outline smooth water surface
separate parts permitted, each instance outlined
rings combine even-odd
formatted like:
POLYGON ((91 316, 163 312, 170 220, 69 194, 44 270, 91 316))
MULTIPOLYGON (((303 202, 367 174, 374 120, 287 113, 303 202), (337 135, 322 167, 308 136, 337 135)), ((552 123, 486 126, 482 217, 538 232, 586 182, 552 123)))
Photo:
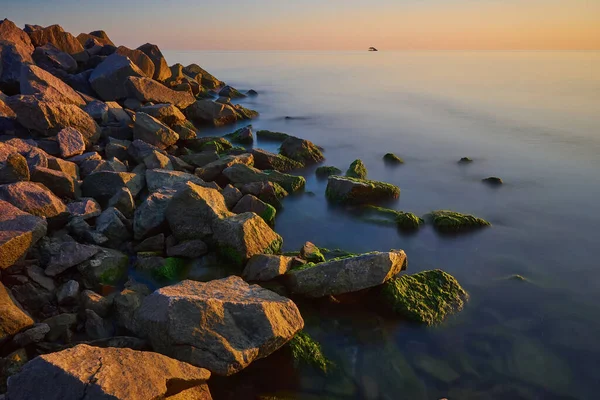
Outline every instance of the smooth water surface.
MULTIPOLYGON (((392 207, 422 215, 434 209, 450 209, 486 218, 493 227, 458 236, 441 236, 427 226, 410 236, 390 227, 366 223, 347 210, 329 206, 324 196, 326 181, 315 180, 313 167, 300 172, 307 178, 306 193, 287 198, 274 229, 283 236, 285 250, 297 250, 307 240, 328 248, 340 248, 354 252, 404 248, 409 258, 409 273, 438 267, 454 275, 471 295, 465 310, 436 327, 426 327, 391 318, 356 305, 339 306, 320 303, 301 306, 307 325, 305 329, 323 344, 324 351, 338 366, 326 377, 306 368, 296 372, 261 361, 228 382, 229 398, 244 399, 263 393, 299 399, 440 399, 596 399, 600 388, 600 263, 596 254, 600 241, 600 52, 364 52, 165 52, 169 63, 196 63, 240 90, 255 89, 261 94, 241 103, 262 113, 252 124, 255 128, 282 131, 311 140, 325 149, 326 163, 345 170, 354 159, 361 158, 369 169, 369 178, 393 183, 401 187, 401 197, 392 207), (389 151, 403 158, 406 164, 390 169, 380 158, 389 151), (487 176, 500 176, 506 184, 491 188, 480 181, 487 176), (463 155, 475 160, 469 165, 456 164, 463 155), (526 282, 508 278, 516 274, 526 277, 526 282)), ((276 151, 276 145, 258 142, 257 146, 276 151)))

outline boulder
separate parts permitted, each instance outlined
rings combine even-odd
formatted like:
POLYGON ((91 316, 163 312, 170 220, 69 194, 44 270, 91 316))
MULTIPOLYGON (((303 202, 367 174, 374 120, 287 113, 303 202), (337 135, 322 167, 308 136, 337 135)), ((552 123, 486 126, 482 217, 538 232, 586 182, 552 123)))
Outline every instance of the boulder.
POLYGON ((147 237, 160 233, 163 229, 167 227, 166 214, 167 208, 176 192, 174 188, 164 188, 153 192, 138 206, 134 214, 133 228, 134 230, 134 239, 141 240, 147 237))
POLYGON ((75 163, 58 158, 54 157, 48 157, 48 168, 58 171, 63 172, 77 180, 79 180, 80 175, 79 174, 79 167, 75 163))
POLYGON ((195 167, 203 167, 212 162, 219 160, 219 156, 217 152, 208 150, 197 153, 188 154, 181 157, 185 162, 195 167))
POLYGON ((188 241, 185 241, 173 246, 167 248, 167 255, 170 257, 197 258, 202 256, 208 253, 208 247, 203 241, 199 240, 192 240, 188 241))
POLYGON ((129 259, 127 255, 119 251, 106 248, 99 248, 98 252, 90 259, 76 266, 84 279, 85 288, 95 290, 99 288, 103 285, 114 285, 126 276, 129 263, 129 259))
POLYGON ((29 33, 32 43, 36 47, 41 47, 48 43, 50 43, 59 49, 73 56, 76 61, 84 62, 87 61, 88 56, 80 42, 71 34, 63 30, 63 28, 58 25, 53 25, 48 27, 38 30, 29 33))
POLYGON ((231 99, 238 98, 243 98, 247 96, 236 89, 228 85, 222 88, 219 92, 219 96, 231 98, 231 99))
POLYGON ((109 120, 109 106, 104 102, 97 100, 93 100, 86 105, 83 109, 87 113, 99 124, 107 124, 109 120))
POLYGON ((254 140, 252 130, 252 125, 249 125, 238 129, 232 133, 225 136, 226 137, 233 142, 244 144, 252 144, 254 140))
POLYGON ((4 161, 0 163, 0 184, 12 183, 20 181, 28 181, 30 178, 30 173, 26 158, 18 153, 13 153, 8 155, 4 161))
POLYGON ((79 217, 85 220, 99 216, 102 211, 100 206, 97 201, 92 198, 82 198, 77 202, 72 202, 67 204, 67 208, 70 214, 75 217, 79 217))
POLYGON ((301 139, 296 137, 291 136, 283 141, 280 148, 280 152, 282 155, 307 165, 321 162, 325 159, 319 148, 310 141, 301 139))
MULTIPOLYGON (((39 356, 26 364, 18 374, 9 378, 7 396, 11 400, 39 399, 54 400, 81 399, 102 399, 135 400, 171 398, 191 388, 205 385, 210 376, 209 371, 155 353, 138 351, 125 348, 101 348, 81 344, 72 348, 58 352, 39 356)), ((199 399, 211 399, 210 394, 206 388, 204 397, 195 397, 199 399)))
POLYGON ((309 264, 289 271, 286 275, 286 283, 293 293, 301 294, 307 297, 316 298, 331 295, 338 295, 357 291, 381 285, 406 269, 407 259, 403 250, 387 252, 376 252, 315 264, 309 264))
POLYGON ((149 105, 139 108, 137 111, 145 113, 155 118, 166 125, 173 128, 176 124, 183 123, 186 119, 182 112, 175 106, 171 104, 155 104, 153 105, 149 105))
POLYGON ((105 103, 108 107, 108 122, 117 122, 123 126, 127 126, 131 124, 132 120, 131 116, 116 102, 112 101, 109 101, 105 103))
POLYGON ((137 48, 145 54, 150 58, 154 65, 154 75, 150 77, 158 81, 163 82, 171 77, 171 71, 163 55, 158 47, 153 44, 147 43, 137 48))
POLYGON ((288 192, 278 184, 273 182, 251 182, 253 183, 241 184, 236 185, 237 187, 243 195, 250 194, 271 205, 277 209, 282 209, 281 199, 288 196, 288 192))
POLYGON ((350 166, 346 172, 346 176, 349 177, 361 179, 366 179, 367 175, 367 169, 362 160, 358 159, 354 161, 353 161, 350 166))
POLYGON ((9 267, 26 255, 30 248, 35 245, 37 241, 45 235, 47 230, 47 224, 44 219, 27 213, 20 210, 8 202, 0 200, 0 269, 9 267))
POLYGON ((24 64, 21 69, 20 84, 20 92, 24 95, 39 95, 38 98, 50 102, 73 104, 80 107, 86 104, 82 97, 73 89, 68 85, 50 73, 37 66, 24 64))
POLYGON ((251 152, 254 158, 254 167, 255 167, 261 170, 275 170, 281 172, 286 172, 301 168, 305 165, 301 163, 282 155, 269 152, 265 150, 254 148, 251 152))
POLYGON ((392 184, 376 181, 355 178, 336 176, 329 176, 326 191, 326 196, 328 200, 335 203, 352 204, 366 204, 397 199, 400 194, 400 189, 392 184))
POLYGON ((128 282, 123 290, 114 297, 114 314, 117 325, 121 326, 128 330, 133 332, 135 329, 134 316, 136 311, 142 304, 144 298, 150 294, 150 290, 143 284, 131 284, 128 282))
POLYGON ((59 216, 68 212, 64 203, 47 188, 44 185, 32 182, 17 182, 10 184, 0 185, 0 199, 10 203, 25 212, 36 216, 50 218, 59 216))
POLYGON ((84 47, 86 42, 90 39, 92 39, 97 42, 104 46, 107 45, 114 46, 114 43, 110 39, 106 33, 106 32, 102 30, 97 30, 99 31, 95 31, 88 33, 90 34, 80 33, 77 37, 77 39, 84 47))
POLYGON ((131 235, 127 227, 128 223, 126 217, 118 210, 114 207, 110 207, 103 211, 96 221, 96 231, 107 237, 111 246, 108 247, 118 247, 124 242, 130 239, 131 235))
POLYGON ((18 45, 31 54, 34 50, 31 40, 28 34, 19 28, 11 21, 7 19, 3 19, 5 20, 0 21, 0 40, 14 43, 14 44, 18 45))
POLYGON ((215 221, 232 215, 227 208, 223 196, 215 189, 207 188, 188 182, 175 194, 166 211, 166 217, 172 232, 176 236, 178 240, 187 240, 202 239, 213 233, 213 227, 215 221))
POLYGON ((87 309, 89 310, 85 310, 86 320, 85 325, 85 329, 87 336, 94 340, 105 339, 109 338, 115 335, 115 329, 111 320, 104 319, 97 314, 92 310, 87 309))
POLYGON ((173 166, 169 157, 163 154, 159 151, 155 150, 148 155, 144 158, 143 163, 147 169, 154 169, 173 170, 173 166))
POLYGON ((254 162, 253 156, 250 154, 244 154, 235 156, 237 155, 226 156, 209 163, 200 168, 196 168, 195 174, 207 181, 212 181, 217 179, 222 173, 226 169, 236 164, 242 164, 252 166, 254 162))
POLYGON ((325 258, 321 251, 317 246, 310 242, 306 242, 300 250, 300 257, 306 261, 316 263, 325 262, 325 258))
POLYGON ((163 253, 165 246, 165 235, 162 233, 149 237, 134 247, 134 251, 139 253, 140 252, 154 252, 163 253))
POLYGON ((109 315, 110 312, 113 305, 114 295, 106 296, 102 296, 95 292, 90 290, 84 290, 81 294, 80 299, 81 305, 84 310, 91 310, 99 316, 103 318, 109 315))
POLYGON ((286 343, 304 326, 304 322, 295 304, 291 301, 259 286, 246 284, 240 277, 231 277, 204 283, 187 280, 158 290, 144 299, 141 307, 136 311, 135 318, 136 331, 149 339, 154 349, 159 352, 194 365, 201 366, 220 375, 231 375, 248 366, 252 361, 268 356, 286 343))
POLYGON ((21 42, 14 42, 3 40, 0 36, 0 89, 10 95, 19 93, 21 69, 23 65, 32 64, 33 60, 31 56, 31 52, 30 48, 21 42))
POLYGON ((79 283, 74 280, 69 280, 60 287, 59 288, 56 294, 57 298, 58 305, 71 305, 76 304, 79 298, 79 283))
POLYGON ((28 265, 26 268, 26 273, 28 277, 31 281, 35 283, 49 292, 54 292, 56 288, 53 278, 46 276, 44 270, 38 266, 32 265, 28 265))
POLYGON ((34 321, 17 306, 13 301, 7 290, 1 282, 0 285, 0 344, 3 344, 7 339, 25 329, 34 325, 34 321))
POLYGON ((148 169, 146 172, 146 179, 148 190, 149 192, 153 192, 161 188, 166 188, 173 187, 180 183, 190 182, 203 187, 211 187, 211 184, 208 184, 198 177, 191 174, 179 171, 173 171, 161 169, 148 169))
POLYGON ((243 195, 240 190, 229 184, 220 192, 223 196, 226 204, 229 209, 232 209, 243 196, 243 195))
POLYGON ((183 73, 186 75, 198 80, 197 76, 200 78, 199 83, 204 87, 210 89, 214 89, 223 85, 223 82, 219 81, 218 79, 196 64, 191 64, 184 68, 183 69, 183 73))
POLYGON ((139 50, 135 49, 130 49, 124 46, 119 46, 115 53, 123 56, 127 57, 136 64, 139 69, 143 72, 146 77, 153 78, 155 69, 154 64, 150 58, 143 52, 139 50))
POLYGON ((154 151, 158 151, 167 157, 167 153, 163 150, 159 148, 144 141, 138 139, 133 141, 128 147, 127 150, 129 156, 138 163, 143 163, 144 159, 154 151))
POLYGON ((49 43, 35 49, 33 52, 32 58, 38 66, 49 72, 58 71, 63 71, 67 73, 72 74, 77 71, 77 63, 75 59, 67 53, 62 51, 53 45, 49 43))
POLYGON ((134 128, 134 140, 141 140, 162 149, 164 149, 176 143, 179 138, 178 134, 155 118, 142 112, 137 112, 134 128))
POLYGON ((128 58, 118 54, 112 54, 94 69, 89 79, 91 85, 95 92, 99 95, 102 100, 108 101, 112 101, 120 99, 124 99, 128 97, 128 91, 125 84, 130 76, 137 77, 141 77, 145 74, 128 58))
POLYGON ((37 167, 33 169, 31 176, 31 181, 43 184, 46 187, 52 191, 53 193, 61 198, 77 199, 81 196, 80 185, 76 179, 66 173, 47 168, 37 167))
POLYGON ((263 219, 254 213, 244 213, 222 219, 216 220, 212 223, 213 239, 217 245, 221 255, 233 263, 242 265, 253 256, 257 254, 274 254, 280 251, 283 241, 281 237, 271 229, 263 219))
POLYGON ((60 153, 61 157, 67 158, 82 154, 84 153, 86 147, 84 138, 82 134, 74 128, 69 127, 65 128, 58 132, 56 139, 59 145, 60 153))
POLYGON ((135 201, 129 189, 125 187, 121 187, 108 201, 108 207, 113 207, 120 211, 124 216, 128 219, 132 217, 136 206, 135 201))
POLYGON ((52 341, 63 340, 69 343, 72 339, 73 331, 77 324, 77 314, 73 313, 62 313, 49 318, 43 321, 45 323, 50 327, 50 331, 47 333, 46 338, 47 341, 52 341))
POLYGON ((261 171, 255 168, 242 164, 235 164, 222 171, 223 175, 229 179, 234 184, 242 184, 256 182, 275 182, 282 186, 286 191, 293 192, 304 188, 306 181, 302 176, 297 176, 286 174, 276 171, 261 171))
POLYGON ((39 323, 23 332, 16 334, 13 339, 14 343, 21 347, 27 346, 33 343, 38 343, 42 341, 47 333, 50 331, 50 327, 44 323, 39 323))
POLYGON ((165 103, 172 104, 182 109, 184 109, 194 103, 195 99, 191 93, 176 91, 168 88, 160 83, 150 78, 132 76, 127 79, 125 84, 129 97, 137 99, 143 103, 149 102, 158 103, 165 103))
POLYGON ((22 95, 9 98, 7 103, 17 115, 17 121, 23 126, 43 136, 53 136, 63 129, 69 127, 73 128, 80 132, 83 136, 86 144, 93 144, 99 139, 101 130, 92 118, 84 111, 75 105, 55 102, 49 102, 30 95, 28 96, 22 95))
POLYGON ((87 176, 83 181, 82 190, 84 196, 93 198, 100 202, 101 204, 106 202, 124 187, 128 188, 135 197, 141 190, 140 184, 136 173, 122 172, 101 171, 99 172, 95 172, 87 176))
POLYGON ((99 247, 81 244, 71 239, 71 241, 66 241, 52 245, 47 247, 46 254, 50 258, 45 270, 45 274, 52 277, 60 274, 72 267, 82 263, 94 256, 99 251, 99 247))
POLYGON ((269 281, 280 276, 285 275, 292 265, 292 257, 277 255, 258 254, 250 258, 243 271, 242 277, 248 281, 269 281))
POLYGON ((273 224, 276 214, 276 209, 272 206, 264 202, 251 194, 247 194, 241 198, 233 208, 232 212, 239 214, 247 212, 252 212, 259 215, 261 217, 269 224, 273 224))
POLYGON ((235 109, 227 104, 217 103, 207 99, 202 99, 196 101, 184 110, 186 117, 191 120, 199 123, 212 125, 215 126, 221 126, 236 122, 238 118, 235 109))

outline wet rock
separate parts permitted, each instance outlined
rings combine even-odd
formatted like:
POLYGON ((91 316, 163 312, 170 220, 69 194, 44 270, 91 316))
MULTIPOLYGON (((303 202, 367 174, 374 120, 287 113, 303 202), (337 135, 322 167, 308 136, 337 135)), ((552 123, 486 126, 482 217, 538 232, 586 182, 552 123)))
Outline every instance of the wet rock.
POLYGON ((325 261, 325 257, 317 246, 310 242, 306 242, 303 246, 300 251, 300 257, 305 260, 314 263, 319 263, 325 261))
POLYGON ((468 164, 474 161, 471 158, 467 157, 463 157, 457 162, 460 164, 468 164))
POLYGON ((0 343, 2 343, 13 335, 29 327, 33 326, 34 321, 19 308, 15 304, 11 298, 7 290, 1 282, 0 284, 0 343))
POLYGON ((366 180, 354 178, 337 176, 330 176, 327 183, 326 195, 327 199, 335 203, 356 204, 367 204, 377 202, 397 199, 400 194, 400 189, 394 185, 378 181, 366 180))
POLYGON ((86 177, 83 182, 82 189, 83 195, 87 197, 92 197, 101 203, 106 202, 123 188, 125 187, 129 189, 134 196, 140 192, 143 186, 137 178, 137 173, 101 171, 99 172, 95 172, 86 177))
POLYGON ((243 196, 243 194, 236 188, 231 185, 227 185, 222 191, 221 193, 224 197, 227 208, 231 210, 238 202, 243 196))
POLYGON ((280 148, 280 153, 283 155, 296 161, 307 165, 322 162, 325 158, 319 148, 310 141, 290 136, 283 141, 280 148))
POLYGON ((47 333, 50 331, 50 327, 44 323, 38 323, 32 327, 22 332, 15 335, 13 339, 14 343, 21 347, 27 346, 33 343, 37 343, 42 341, 47 333))
POLYGON ((384 162, 390 164, 402 164, 404 163, 403 159, 399 157, 393 153, 386 153, 383 157, 384 162))
POLYGON ((318 167, 315 171, 316 176, 319 178, 326 178, 332 175, 341 175, 342 171, 339 168, 331 166, 321 166, 323 167, 318 167))
POLYGON ((251 152, 254 158, 254 166, 259 169, 264 170, 275 170, 281 172, 287 172, 296 169, 302 168, 303 164, 282 155, 273 153, 260 149, 252 149, 251 152))
POLYGON ((401 250, 386 253, 375 252, 342 259, 319 263, 315 265, 309 264, 289 271, 286 275, 286 282, 292 292, 314 298, 353 292, 380 285, 391 279, 400 272, 406 268, 407 262, 405 252, 401 250))
POLYGON ((85 62, 88 58, 81 43, 71 34, 63 30, 63 28, 58 25, 54 25, 35 31, 29 33, 32 43, 36 48, 44 45, 50 43, 59 49, 71 55, 76 61, 85 62))
POLYGON ((63 172, 41 167, 36 167, 32 172, 30 181, 40 183, 52 191, 53 193, 62 198, 66 198, 75 199, 81 197, 80 185, 78 181, 71 176, 63 172))
POLYGON ((5 160, 0 166, 0 184, 12 183, 20 181, 28 181, 30 178, 30 173, 26 158, 18 153, 12 153, 7 156, 5 160))
POLYGON ((213 239, 217 243, 219 251, 223 257, 235 264, 242 265, 253 256, 257 254, 276 254, 281 248, 283 241, 281 237, 271 229, 263 219, 254 213, 243 213, 223 219, 216 220, 213 226, 213 239))
POLYGON ((140 77, 145 75, 131 60, 124 56, 117 54, 112 54, 94 69, 89 79, 91 85, 95 92, 99 95, 102 100, 108 101, 112 101, 120 99, 124 99, 128 97, 128 91, 125 85, 129 76, 140 77))
POLYGON ((197 258, 202 256, 208 253, 208 247, 203 241, 199 240, 191 240, 182 242, 174 246, 167 248, 167 255, 170 257, 197 258))
POLYGON ((100 317, 104 318, 108 316, 111 310, 113 304, 114 296, 111 295, 106 297, 102 296, 95 292, 90 290, 85 290, 81 293, 80 300, 81 305, 84 310, 91 310, 100 317))
POLYGON ((172 187, 155 191, 146 198, 137 208, 134 214, 134 219, 133 226, 135 239, 140 240, 152 235, 159 233, 167 227, 166 212, 167 208, 176 192, 172 187))
POLYGON ((238 119, 236 111, 233 107, 221 103, 217 103, 207 99, 202 99, 196 101, 184 110, 184 113, 188 119, 200 123, 216 126, 221 126, 236 122, 238 119))
POLYGON ((99 216, 102 211, 100 206, 94 199, 90 198, 81 198, 80 201, 67 204, 67 208, 69 212, 72 216, 79 217, 85 220, 91 218, 99 216))
POLYGON ((191 93, 176 91, 168 88, 160 83, 149 78, 139 77, 132 76, 128 78, 125 84, 127 89, 128 97, 135 98, 144 103, 150 102, 157 103, 165 103, 172 104, 182 109, 184 109, 194 103, 195 99, 191 93))
POLYGON ((222 96, 232 98, 243 98, 247 96, 236 89, 230 86, 224 86, 219 92, 219 96, 222 96))
POLYGON ((20 92, 24 95, 39 95, 40 98, 46 101, 73 104, 77 106, 84 106, 86 103, 80 95, 68 85, 50 73, 34 65, 24 65, 21 69, 20 82, 20 92))
POLYGON ((228 375, 238 372, 249 365, 254 360, 265 357, 274 352, 294 336, 305 325, 296 306, 292 301, 260 287, 247 285, 240 277, 233 277, 204 283, 186 280, 178 284, 160 289, 145 299, 135 316, 137 331, 149 338, 155 350, 194 365, 202 366, 217 374, 228 375), (176 332, 173 328, 176 321, 178 327, 176 332), (199 319, 205 323, 198 324, 199 319))
POLYGON ((276 255, 259 254, 250 258, 243 271, 242 277, 248 281, 269 281, 279 276, 285 275, 291 267, 293 258, 291 257, 276 255))
POLYGON ((222 171, 223 175, 229 179, 234 184, 242 184, 256 182, 272 182, 277 183, 283 187, 286 191, 293 192, 304 188, 306 181, 302 176, 297 176, 286 174, 276 171, 261 171, 255 168, 242 164, 235 164, 222 171))
POLYGON ((254 140, 252 130, 252 126, 250 125, 245 127, 240 128, 230 134, 226 135, 227 138, 233 142, 244 144, 252 144, 254 140))
POLYGON ((166 80, 171 77, 171 72, 165 59, 159 48, 153 44, 147 43, 137 48, 145 54, 150 58, 154 65, 154 74, 150 77, 156 80, 162 82, 166 80))
POLYGON ((171 104, 157 104, 153 105, 149 105, 141 107, 138 111, 150 115, 166 125, 173 127, 177 124, 182 123, 187 120, 186 119, 182 112, 175 106, 171 104))
POLYGON ((154 64, 150 58, 143 52, 137 49, 133 50, 128 48, 124 46, 119 46, 115 53, 127 57, 136 64, 137 67, 143 72, 146 77, 153 78, 155 69, 154 64))
POLYGON ((251 96, 253 97, 258 95, 258 92, 252 89, 251 89, 246 92, 246 96, 251 96))
POLYGON ((494 186, 502 185, 503 184, 503 180, 501 178, 497 177, 489 177, 481 180, 483 181, 481 182, 494 186))
POLYGON ((359 159, 353 161, 348 169, 345 176, 349 177, 361 179, 366 179, 367 175, 367 171, 366 167, 363 162, 359 159))
POLYGON ((176 143, 179 138, 178 134, 155 118, 147 114, 140 112, 136 113, 136 120, 134 126, 134 140, 141 140, 162 149, 164 149, 176 143))
POLYGON ((10 203, 25 212, 36 216, 49 218, 62 216, 67 213, 67 209, 65 205, 62 201, 43 185, 32 182, 18 182, 10 184, 0 185, 0 199, 10 203))
POLYGON ((69 280, 60 287, 59 288, 56 294, 57 300, 59 305, 69 305, 76 304, 79 299, 79 283, 74 280, 69 280))
MULTIPOLYGON (((130 349, 102 348, 82 344, 75 347, 55 353, 39 356, 25 365, 20 373, 9 379, 7 397, 13 400, 36 399, 58 400, 92 398, 109 398, 122 400, 167 398, 196 386, 204 385, 210 376, 209 372, 155 353, 135 351, 130 349), (36 385, 30 385, 34 380, 36 385)), ((210 395, 206 390, 206 396, 200 398, 211 399, 210 395)))
POLYGON ((438 210, 427 214, 424 218, 430 221, 439 232, 457 232, 483 228, 491 225, 488 221, 468 214, 464 214, 448 210, 438 210))
POLYGON ((61 157, 67 158, 82 154, 84 153, 86 147, 84 138, 82 134, 74 128, 69 127, 63 129, 56 134, 56 139, 59 145, 60 153, 61 157))
POLYGON ((240 155, 236 155, 226 156, 209 163, 200 168, 196 169, 195 174, 207 181, 212 181, 217 179, 221 174, 224 170, 236 164, 242 164, 252 166, 254 162, 253 156, 250 154, 244 154, 240 155))
POLYGON ((247 194, 241 198, 233 208, 232 212, 239 214, 247 212, 251 212, 255 213, 265 220, 269 224, 273 224, 276 214, 276 209, 272 206, 262 201, 251 194, 247 194))
POLYGON ((96 231, 104 235, 109 239, 109 243, 117 247, 124 242, 130 239, 131 235, 127 226, 128 223, 126 218, 120 211, 113 207, 110 207, 103 211, 96 221, 96 231))

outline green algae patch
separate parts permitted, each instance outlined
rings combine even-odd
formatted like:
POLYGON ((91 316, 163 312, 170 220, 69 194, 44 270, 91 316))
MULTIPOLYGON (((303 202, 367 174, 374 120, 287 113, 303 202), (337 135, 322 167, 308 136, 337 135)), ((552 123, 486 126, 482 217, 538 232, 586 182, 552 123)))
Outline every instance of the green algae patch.
POLYGON ((280 236, 280 238, 276 239, 270 243, 270 245, 262 252, 265 254, 279 254, 283 245, 283 240, 280 236))
POLYGON ((315 175, 319 178, 326 178, 332 175, 339 175, 343 172, 338 168, 333 166, 320 166, 322 167, 318 167, 315 171, 315 175))
POLYGON ((276 132, 265 130, 260 130, 256 132, 257 137, 264 140, 276 141, 280 141, 282 142, 285 140, 290 137, 290 135, 285 133, 280 132, 276 132))
POLYGON ((484 227, 491 226, 491 223, 483 219, 470 215, 447 210, 439 210, 429 213, 426 218, 430 219, 436 229, 443 232, 454 232, 477 229, 484 227))
POLYGON ((343 177, 334 175, 329 177, 326 192, 326 197, 330 202, 344 204, 367 204, 375 202, 394 200, 399 198, 400 194, 400 188, 392 184, 383 182, 356 178, 348 177, 343 177))
POLYGON ((153 277, 159 281, 174 281, 179 279, 183 274, 185 270, 187 265, 186 260, 179 258, 170 257, 165 259, 162 266, 152 271, 153 277))
POLYGON ((325 257, 327 261, 338 260, 340 259, 353 257, 359 255, 342 249, 336 249, 320 248, 320 250, 325 257))
POLYGON ((333 363, 328 359, 324 355, 321 348, 321 345, 317 342, 308 334, 300 330, 290 341, 288 345, 291 350, 295 365, 306 364, 316 368, 326 373, 333 367, 333 363))
MULTIPOLYGON (((399 228, 403 230, 414 230, 419 228, 424 221, 413 213, 394 210, 382 207, 369 205, 364 208, 370 213, 385 218, 387 218, 380 222, 392 222, 399 228)), ((372 222, 379 222, 377 221, 369 221, 372 222)))
POLYGON ((346 176, 355 178, 364 179, 367 177, 367 169, 362 160, 358 159, 354 161, 353 161, 350 166, 346 172, 346 176))
POLYGON ((226 261, 234 265, 239 266, 243 265, 244 261, 244 258, 234 247, 225 245, 218 248, 218 255, 226 261))
POLYGON ((302 248, 300 252, 300 257, 309 262, 317 263, 324 262, 325 258, 321 251, 317 246, 310 242, 306 242, 306 243, 302 248))
POLYGON ((314 267, 319 263, 310 262, 308 262, 304 264, 299 264, 289 269, 287 273, 289 273, 297 271, 301 271, 309 269, 314 267))
POLYGON ((382 285, 381 293, 382 301, 390 310, 408 319, 429 325, 434 325, 440 323, 449 315, 461 310, 469 296, 453 276, 440 270, 423 271, 413 275, 403 275, 389 281, 382 285))
POLYGON ((267 203, 265 203, 265 208, 263 212, 260 215, 262 219, 269 224, 273 224, 276 214, 276 209, 271 205, 267 203))
POLYGON ((252 129, 252 124, 244 127, 240 128, 233 132, 224 136, 230 141, 244 144, 253 144, 252 129), (249 135, 248 133, 249 130, 249 135))
POLYGON ((118 267, 114 267, 109 269, 108 269, 101 274, 99 278, 99 282, 103 285, 107 285, 111 286, 116 284, 116 283, 123 278, 126 271, 126 267, 125 269, 118 267))
POLYGON ((393 153, 387 153, 383 156, 383 160, 387 163, 392 164, 403 164, 404 162, 404 160, 393 153))

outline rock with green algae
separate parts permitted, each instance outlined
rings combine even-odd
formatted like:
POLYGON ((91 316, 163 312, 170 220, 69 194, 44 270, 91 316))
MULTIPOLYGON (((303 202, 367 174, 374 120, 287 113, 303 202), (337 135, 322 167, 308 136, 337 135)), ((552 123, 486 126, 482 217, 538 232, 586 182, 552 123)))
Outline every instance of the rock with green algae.
POLYGON ((358 159, 354 161, 353 161, 350 166, 346 172, 346 176, 349 177, 357 178, 362 179, 366 179, 367 175, 367 171, 366 167, 362 161, 362 160, 358 159))
POLYGON ((387 153, 383 156, 383 160, 387 163, 392 164, 403 164, 404 162, 404 160, 393 153, 387 153))
POLYGON ((216 151, 219 153, 230 149, 234 146, 226 138, 222 137, 197 137, 195 138, 181 141, 182 148, 186 148, 196 152, 209 151, 216 151))
POLYGON ((460 311, 463 307, 468 295, 455 278, 449 274, 440 270, 430 270, 411 275, 405 275, 392 279, 384 284, 381 289, 382 302, 392 311, 411 320, 430 325, 441 323, 445 318, 455 312, 460 311))
POLYGON ((316 263, 325 262, 325 257, 317 246, 310 242, 306 242, 300 251, 300 257, 305 260, 309 262, 316 263))
POLYGON ((232 212, 239 214, 247 212, 253 212, 257 214, 263 218, 268 224, 273 224, 276 214, 276 210, 274 207, 267 203, 250 194, 247 194, 242 197, 232 209, 232 212))
POLYGON ((313 143, 307 140, 306 140, 291 136, 284 140, 280 147, 280 154, 306 165, 318 163, 325 159, 320 149, 313 143))
POLYGON ((279 141, 283 142, 285 140, 290 137, 290 135, 285 133, 280 132, 276 132, 265 130, 259 130, 256 134, 259 139, 273 141, 279 141))
POLYGON ((251 153, 254 158, 254 166, 261 170, 275 170, 281 172, 287 172, 296 169, 302 168, 303 164, 282 155, 269 152, 262 149, 252 149, 251 153))
POLYGON ((153 256, 151 257, 139 257, 136 262, 135 269, 147 272, 156 280, 162 282, 173 282, 182 278, 187 265, 186 259, 172 257, 166 258, 153 256))
POLYGON ((244 127, 240 128, 233 132, 224 136, 233 142, 245 144, 252 144, 254 140, 253 135, 252 128, 252 124, 244 127))
POLYGON ((124 253, 113 249, 101 248, 93 257, 77 266, 79 271, 83 277, 85 287, 89 289, 95 290, 104 285, 115 285, 126 277, 129 264, 129 257, 124 253))
POLYGON ((314 367, 326 373, 333 367, 333 363, 323 354, 320 344, 314 340, 311 336, 303 331, 299 331, 290 341, 288 345, 292 353, 295 365, 306 364, 314 367))
POLYGON ((400 188, 394 185, 388 183, 377 181, 347 177, 335 176, 329 176, 326 192, 326 196, 328 200, 335 203, 348 204, 366 204, 397 199, 400 194, 400 188))
POLYGON ((332 175, 339 175, 343 172, 338 168, 333 166, 321 166, 323 167, 318 167, 315 171, 316 176, 319 178, 326 178, 332 175))
POLYGON ((241 164, 235 164, 223 170, 223 175, 229 179, 234 186, 238 184, 243 184, 255 182, 272 182, 277 183, 287 191, 290 192, 294 192, 305 187, 306 181, 304 177, 287 174, 276 171, 262 171, 247 165, 241 164))
POLYGON ((413 213, 394 210, 382 207, 369 205, 364 208, 370 214, 375 214, 376 216, 384 218, 384 221, 391 221, 397 225, 399 229, 407 230, 411 230, 418 229, 424 221, 413 213))
POLYGON ((453 232, 477 229, 483 227, 492 226, 489 222, 483 219, 468 214, 464 214, 448 210, 438 210, 425 215, 426 219, 430 219, 436 229, 443 232, 453 232))

